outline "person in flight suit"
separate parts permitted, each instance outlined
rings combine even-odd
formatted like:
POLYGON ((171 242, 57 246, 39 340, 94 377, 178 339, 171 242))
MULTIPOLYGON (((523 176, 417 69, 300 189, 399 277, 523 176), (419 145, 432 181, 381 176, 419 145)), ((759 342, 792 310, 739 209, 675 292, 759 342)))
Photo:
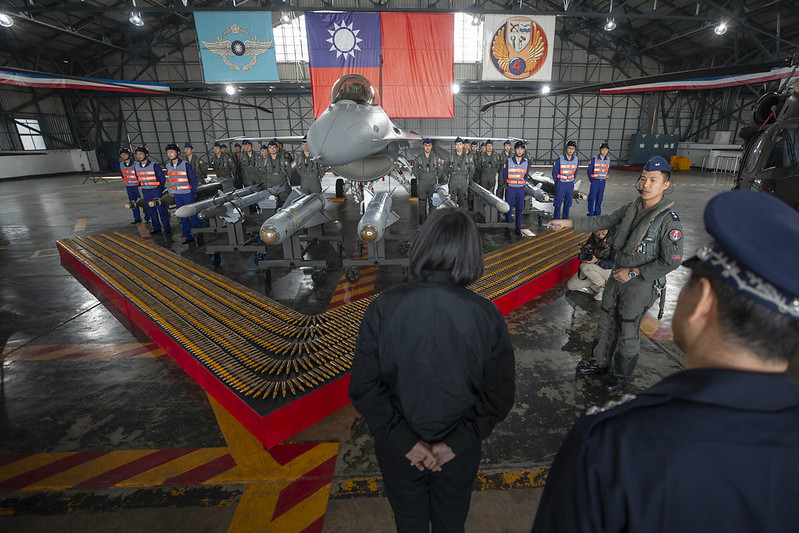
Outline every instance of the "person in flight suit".
POLYGON ((208 165, 204 160, 194 153, 193 144, 187 141, 184 145, 185 161, 191 165, 195 172, 198 184, 205 182, 208 174, 208 165))
POLYGON ((223 192, 230 192, 234 190, 234 181, 235 163, 232 157, 223 152, 222 143, 215 142, 213 146, 213 154, 211 158, 211 164, 215 172, 217 181, 221 183, 223 192))
POLYGON ((423 224, 427 217, 433 210, 432 198, 443 171, 444 163, 432 150, 433 144, 431 139, 427 138, 423 140, 423 152, 417 156, 412 165, 412 173, 418 180, 417 188, 418 192, 419 224, 423 224))
POLYGON ((240 158, 242 152, 241 143, 234 143, 234 152, 232 156, 234 160, 236 167, 235 172, 234 187, 237 189, 243 187, 243 173, 241 165, 240 158))
POLYGON ((674 341, 685 354, 685 370, 672 374, 645 391, 586 411, 572 428, 553 461, 532 532, 684 532, 729 531, 773 533, 797 530, 799 508, 796 504, 799 482, 799 391, 786 373, 791 359, 799 352, 799 279, 796 275, 799 248, 784 244, 799 242, 799 213, 772 196, 755 191, 730 191, 712 198, 704 210, 704 225, 714 241, 683 264, 692 271, 679 297, 672 322, 674 341))
MULTIPOLYGON (((120 171, 124 183, 126 187, 126 191, 130 202, 135 202, 141 197, 139 191, 139 184, 135 170, 135 162, 131 156, 131 151, 127 148, 120 148, 119 155, 121 160, 120 171)), ((134 219, 132 224, 136 224, 141 222, 141 214, 139 208, 135 206, 131 209, 134 219)))
POLYGON ((278 143, 276 139, 271 139, 268 144, 268 154, 263 165, 267 187, 284 187, 281 191, 276 194, 277 198, 277 206, 281 207, 289 195, 291 189, 290 180, 290 174, 291 170, 289 161, 285 157, 281 157, 278 152, 278 143))
MULTIPOLYGON (((503 168, 503 179, 506 184, 506 201, 511 208, 505 215, 505 222, 510 223, 512 214, 515 219, 515 231, 516 235, 521 235, 521 221, 525 195, 525 187, 529 172, 529 161, 524 157, 525 151, 525 145, 523 141, 517 141, 514 147, 515 155, 505 162, 503 168)), ((506 228, 506 234, 509 234, 509 229, 506 228)))
POLYGON ((601 215, 601 204, 603 200, 605 187, 610 168, 611 160, 608 155, 609 149, 608 143, 604 142, 600 146, 599 154, 593 157, 589 163, 587 170, 587 174, 590 182, 590 189, 587 202, 588 206, 588 216, 597 216, 601 215))
POLYGON ((552 175, 555 185, 555 193, 553 203, 554 210, 553 215, 553 219, 568 219, 571 205, 574 188, 574 182, 579 164, 579 160, 575 154, 576 148, 576 142, 569 140, 566 145, 565 154, 561 155, 555 162, 553 166, 552 175), (561 218, 561 204, 563 207, 563 215, 561 218))
MULTIPOLYGON (((158 199, 163 195, 166 179, 162 169, 159 165, 149 159, 149 150, 145 147, 136 147, 135 152, 138 163, 134 165, 136 176, 141 186, 143 200, 147 202, 158 199)), ((171 233, 170 216, 166 205, 160 205, 156 207, 146 207, 145 211, 149 216, 152 227, 150 234, 160 233, 163 227, 164 233, 171 233)))
POLYGON ((487 140, 485 144, 485 152, 480 154, 478 163, 479 173, 479 184, 488 190, 493 193, 497 179, 497 172, 503 167, 504 162, 499 155, 493 151, 493 144, 491 140, 487 140))
MULTIPOLYGON (((500 159, 499 168, 501 169, 504 165, 506 161, 510 158, 514 156, 514 154, 511 149, 511 142, 507 139, 503 144, 503 152, 499 154, 500 159)), ((496 195, 501 199, 505 199, 505 182, 504 178, 500 177, 497 184, 497 191, 496 195)))
POLYGON ((284 158, 288 161, 290 166, 294 161, 292 154, 284 149, 284 143, 276 139, 277 144, 278 148, 278 154, 284 158))
POLYGON ((449 159, 446 171, 447 179, 449 186, 449 193, 450 199, 462 208, 467 208, 467 198, 468 184, 474 172, 474 163, 472 158, 468 151, 464 149, 464 143, 462 138, 457 137, 455 141, 455 151, 449 159))
POLYGON ((321 182, 324 172, 324 167, 316 161, 312 159, 307 146, 307 136, 304 136, 301 143, 301 149, 296 159, 296 167, 297 171, 300 176, 300 191, 304 194, 310 194, 317 193, 322 191, 321 182))
MULTIPOLYGON (((168 185, 173 195, 176 209, 195 202, 195 195, 197 187, 197 176, 192 166, 186 161, 180 158, 178 145, 170 142, 165 148, 168 159, 166 166, 168 185)), ((191 232, 191 227, 198 228, 202 227, 196 214, 190 217, 179 219, 184 235, 183 245, 196 241, 191 232)))
POLYGON ((606 284, 600 307, 600 317, 590 358, 578 364, 577 372, 584 375, 597 375, 605 373, 612 361, 612 374, 606 385, 609 392, 620 390, 630 377, 637 363, 640 350, 640 323, 664 287, 666 274, 679 267, 683 252, 682 229, 679 217, 673 209, 674 202, 664 195, 670 186, 671 169, 667 161, 659 155, 648 159, 636 186, 641 197, 607 215, 574 219, 553 220, 548 226, 555 229, 571 227, 578 232, 590 232, 617 227, 614 248, 617 252, 613 272, 606 284))
POLYGON ((260 154, 252 152, 252 142, 248 140, 244 140, 241 145, 242 149, 238 156, 239 168, 240 168, 244 187, 260 183, 259 174, 259 166, 260 154))

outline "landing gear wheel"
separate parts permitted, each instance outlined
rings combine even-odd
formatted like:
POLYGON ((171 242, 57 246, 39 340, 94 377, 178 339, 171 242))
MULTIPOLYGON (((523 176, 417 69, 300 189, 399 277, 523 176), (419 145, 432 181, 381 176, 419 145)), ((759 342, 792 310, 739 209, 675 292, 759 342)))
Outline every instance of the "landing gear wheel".
POLYGON ((317 269, 312 272, 311 277, 312 281, 317 285, 325 283, 327 276, 327 272, 322 269, 317 269))
POLYGON ((361 276, 360 271, 351 267, 347 269, 345 274, 346 278, 349 283, 354 284, 360 280, 361 276))
POLYGON ((340 178, 336 180, 335 187, 335 197, 338 198, 343 198, 345 197, 344 190, 344 179, 340 178))
POLYGON ((218 252, 214 253, 210 257, 211 262, 214 267, 219 267, 221 263, 221 254, 218 252))
POLYGON ((400 241, 397 246, 398 251, 403 257, 407 257, 409 253, 410 249, 410 242, 408 241, 400 241))

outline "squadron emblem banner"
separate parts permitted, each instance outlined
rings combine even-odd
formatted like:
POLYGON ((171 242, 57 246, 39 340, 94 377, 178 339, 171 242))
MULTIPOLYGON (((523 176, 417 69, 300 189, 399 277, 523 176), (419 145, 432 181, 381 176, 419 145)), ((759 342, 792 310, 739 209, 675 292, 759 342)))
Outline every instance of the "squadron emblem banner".
POLYGON ((484 49, 483 80, 522 81, 551 81, 552 65, 554 46, 555 16, 522 16, 486 15, 484 30, 484 49))

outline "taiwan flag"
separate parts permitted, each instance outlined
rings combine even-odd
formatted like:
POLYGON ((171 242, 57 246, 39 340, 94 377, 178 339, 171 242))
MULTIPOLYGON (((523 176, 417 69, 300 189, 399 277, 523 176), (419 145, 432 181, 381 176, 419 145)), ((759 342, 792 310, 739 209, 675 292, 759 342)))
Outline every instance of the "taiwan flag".
POLYGON ((316 118, 330 105, 330 91, 336 80, 344 74, 355 73, 366 77, 372 84, 379 96, 377 101, 391 118, 454 118, 454 101, 451 89, 454 79, 454 15, 447 13, 305 13, 308 40, 314 111, 316 118))

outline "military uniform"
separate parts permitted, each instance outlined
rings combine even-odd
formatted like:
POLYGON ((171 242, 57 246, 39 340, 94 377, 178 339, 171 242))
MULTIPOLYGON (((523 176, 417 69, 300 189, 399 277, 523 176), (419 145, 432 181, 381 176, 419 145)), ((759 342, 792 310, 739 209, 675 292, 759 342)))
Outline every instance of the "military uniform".
POLYGON ((229 192, 234 190, 234 185, 236 165, 232 157, 222 151, 219 156, 212 155, 210 161, 216 175, 217 180, 222 184, 222 192, 229 192))
POLYGON ((412 173, 418 180, 417 188, 418 192, 419 212, 419 223, 422 224, 433 208, 432 197, 444 171, 444 161, 436 155, 435 151, 431 151, 429 157, 422 153, 415 158, 412 167, 412 173))
POLYGON ((465 150, 459 155, 455 152, 452 153, 448 161, 446 172, 447 178, 449 185, 449 195, 452 201, 453 201, 463 208, 467 208, 467 194, 469 182, 474 172, 474 163, 471 154, 465 150))
POLYGON ((601 367, 607 366, 612 356, 614 360, 614 375, 629 377, 635 368, 640 350, 640 324, 647 310, 652 306, 665 282, 665 275, 680 266, 683 253, 682 229, 679 217, 672 209, 674 202, 665 197, 645 212, 640 198, 608 214, 596 217, 574 219, 574 231, 579 232, 591 232, 616 227, 615 249, 617 253, 614 268, 640 268, 640 275, 620 284, 611 276, 607 282, 601 304, 599 325, 595 337, 592 359, 601 367))
POLYGON ((241 169, 242 181, 242 185, 245 187, 256 184, 261 182, 259 175, 259 165, 261 157, 260 153, 250 152, 249 154, 243 150, 238 156, 239 169, 241 169))
POLYGON ((262 178, 265 179, 266 186, 270 188, 283 185, 283 190, 276 194, 278 201, 278 207, 282 206, 289 194, 290 190, 290 185, 289 178, 291 169, 290 164, 286 158, 276 154, 274 158, 268 155, 260 162, 260 166, 262 173, 262 178))
POLYGON ((192 153, 191 157, 186 156, 186 160, 191 166, 195 172, 198 184, 203 183, 208 175, 208 164, 199 156, 195 153, 192 153))
MULTIPOLYGON (((504 166, 505 162, 510 158, 514 156, 513 150, 510 150, 507 152, 504 151, 504 146, 510 147, 510 143, 503 145, 503 151, 499 153, 500 167, 504 166)), ((504 179, 499 179, 498 181, 496 194, 500 199, 505 199, 505 183, 504 179)))
POLYGON ((481 153, 478 160, 479 174, 479 178, 478 183, 485 188, 493 193, 494 188, 496 185, 497 172, 501 169, 505 161, 497 152, 492 151, 491 153, 481 153))
POLYGON ((312 160, 311 156, 300 151, 296 160, 296 169, 300 177, 300 191, 304 194, 311 194, 321 192, 321 181, 324 174, 324 169, 322 165, 317 162, 312 160))

